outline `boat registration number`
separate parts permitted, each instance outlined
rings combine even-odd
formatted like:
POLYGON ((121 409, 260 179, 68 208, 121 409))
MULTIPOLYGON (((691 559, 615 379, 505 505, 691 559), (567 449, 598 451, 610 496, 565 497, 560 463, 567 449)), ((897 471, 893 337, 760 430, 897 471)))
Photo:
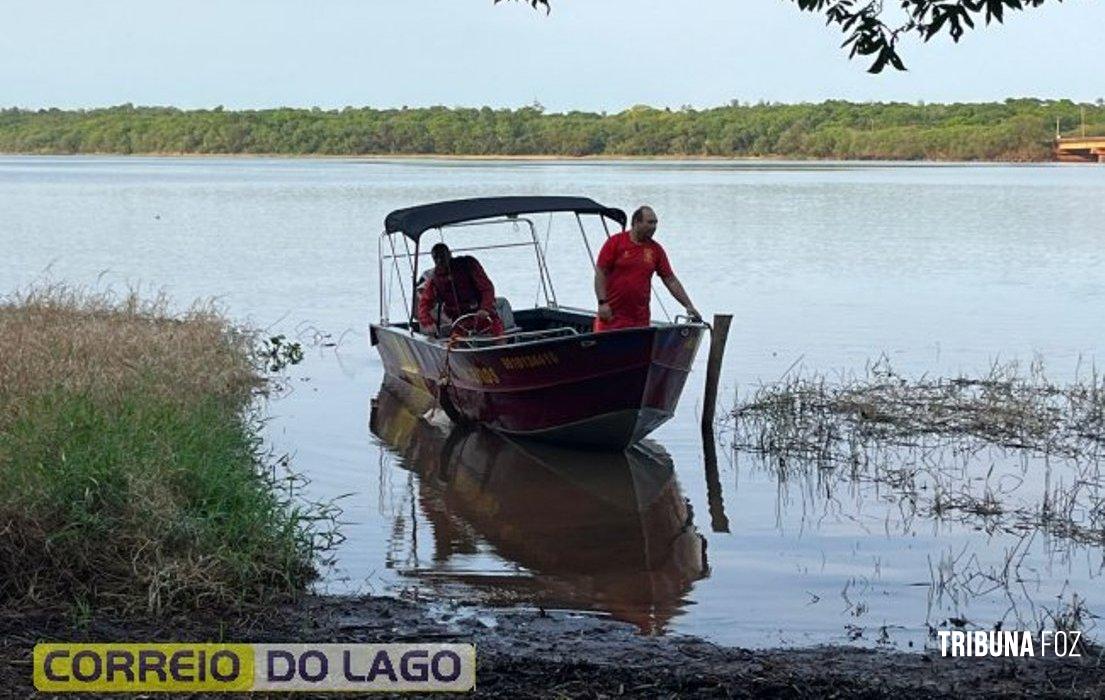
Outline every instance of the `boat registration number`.
POLYGON ((501 362, 504 368, 510 370, 527 369, 531 369, 549 366, 559 364, 559 358, 555 352, 546 351, 537 354, 516 356, 506 356, 501 358, 501 362))

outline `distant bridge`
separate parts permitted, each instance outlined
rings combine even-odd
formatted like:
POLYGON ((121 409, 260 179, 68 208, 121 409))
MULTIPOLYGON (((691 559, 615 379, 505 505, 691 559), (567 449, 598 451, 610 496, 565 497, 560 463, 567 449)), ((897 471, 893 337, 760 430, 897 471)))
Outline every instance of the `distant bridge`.
POLYGON ((1096 162, 1105 163, 1105 137, 1058 137, 1055 142, 1055 153, 1057 160, 1071 162, 1096 162))

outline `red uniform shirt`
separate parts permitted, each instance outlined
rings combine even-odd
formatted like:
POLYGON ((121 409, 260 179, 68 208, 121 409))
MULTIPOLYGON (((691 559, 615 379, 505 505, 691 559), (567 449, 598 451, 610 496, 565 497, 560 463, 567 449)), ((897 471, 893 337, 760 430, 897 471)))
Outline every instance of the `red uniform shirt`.
POLYGON ((596 318, 593 330, 598 331, 645 326, 650 322, 651 277, 655 272, 664 280, 674 275, 664 249, 654 241, 638 243, 633 241, 628 231, 624 231, 609 238, 601 248, 596 265, 606 275, 606 287, 607 301, 613 313, 613 318, 608 323, 596 318))
POLYGON ((490 314, 492 322, 492 334, 501 335, 504 329, 495 309, 495 297, 494 286, 477 260, 469 256, 460 256, 451 259, 450 274, 435 274, 422 285, 418 303, 418 320, 423 327, 435 327, 437 322, 435 308, 439 302, 443 313, 442 321, 450 323, 462 315, 482 310, 490 314))

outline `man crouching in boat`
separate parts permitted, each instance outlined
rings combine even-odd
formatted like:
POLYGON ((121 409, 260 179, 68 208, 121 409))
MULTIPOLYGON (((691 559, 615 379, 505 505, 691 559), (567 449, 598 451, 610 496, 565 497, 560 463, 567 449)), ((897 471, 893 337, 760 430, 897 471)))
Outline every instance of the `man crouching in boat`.
POLYGON ((677 301, 684 306, 689 317, 700 321, 700 315, 673 271, 663 248, 653 240, 658 224, 657 216, 650 206, 642 206, 632 213, 631 228, 608 238, 601 249, 596 263, 594 285, 598 302, 597 317, 594 323, 594 332, 648 326, 650 322, 651 277, 656 272, 677 301))
POLYGON ((418 304, 418 318, 421 332, 436 337, 448 335, 452 329, 452 323, 464 315, 475 313, 477 317, 465 329, 473 332, 486 329, 489 334, 495 336, 503 335, 504 325, 495 310, 494 286, 475 257, 463 256, 453 257, 449 248, 443 242, 432 246, 431 253, 435 266, 430 277, 422 283, 418 304))

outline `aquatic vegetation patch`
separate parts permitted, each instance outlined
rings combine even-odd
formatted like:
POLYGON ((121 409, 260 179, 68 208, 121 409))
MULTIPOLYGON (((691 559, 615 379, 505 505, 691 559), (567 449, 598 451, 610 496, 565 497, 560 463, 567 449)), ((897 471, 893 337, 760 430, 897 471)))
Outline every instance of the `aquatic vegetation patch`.
POLYGON ((821 481, 832 479, 872 482, 889 489, 913 513, 925 517, 964 518, 1015 533, 1038 528, 1071 541, 1096 545, 1105 544, 1105 479, 1099 462, 1105 449, 1105 378, 1093 369, 1066 385, 1049 381, 1039 360, 1024 370, 1016 363, 993 366, 986 377, 910 378, 898 375, 884 358, 868 366, 862 375, 836 377, 795 375, 757 389, 730 412, 725 432, 734 450, 761 456, 764 465, 783 479, 813 474, 821 481))
POLYGON ((838 518, 905 537, 922 530, 920 523, 932 520, 987 534, 982 550, 963 543, 928 556, 928 626, 933 640, 939 629, 987 629, 991 624, 1037 630, 1078 626, 1090 638, 1097 616, 1088 610, 1079 591, 1064 586, 1057 598, 1037 599, 1044 581, 1041 562, 1073 562, 1076 554, 1097 561, 1105 545, 1105 476, 1100 465, 1105 446, 1105 379, 1092 368, 1076 371, 1072 380, 1060 384, 1047 378, 1042 362, 994 364, 984 376, 910 378, 895 372, 883 357, 859 374, 791 374, 739 398, 722 426, 721 437, 734 451, 734 459, 770 475, 778 484, 780 504, 797 492, 811 519, 838 518), (984 623, 960 619, 970 600, 994 596, 1009 602, 1002 618, 984 623), (871 511, 882 513, 874 522, 871 511))
POLYGON ((230 322, 209 303, 174 315, 163 295, 150 300, 55 286, 35 288, 0 302, 0 573, 0 605, 15 608, 59 607, 77 611, 98 608, 164 613, 201 608, 215 610, 296 596, 315 575, 314 561, 333 523, 333 509, 294 501, 286 487, 292 478, 263 450, 256 399, 274 388, 265 366, 272 361, 272 344, 230 322))
POLYGON ((874 443, 915 446, 927 438, 968 438, 998 446, 1074 457, 1094 454, 1105 445, 1105 377, 1092 370, 1088 378, 1059 387, 1045 377, 1042 362, 1036 361, 1023 373, 1017 363, 993 366, 988 376, 908 379, 895 373, 884 358, 866 368, 865 375, 831 380, 824 376, 793 376, 775 384, 762 386, 747 401, 739 402, 732 412, 743 447, 768 452, 801 455, 824 461, 852 461, 851 448, 841 452, 840 447, 874 443))

